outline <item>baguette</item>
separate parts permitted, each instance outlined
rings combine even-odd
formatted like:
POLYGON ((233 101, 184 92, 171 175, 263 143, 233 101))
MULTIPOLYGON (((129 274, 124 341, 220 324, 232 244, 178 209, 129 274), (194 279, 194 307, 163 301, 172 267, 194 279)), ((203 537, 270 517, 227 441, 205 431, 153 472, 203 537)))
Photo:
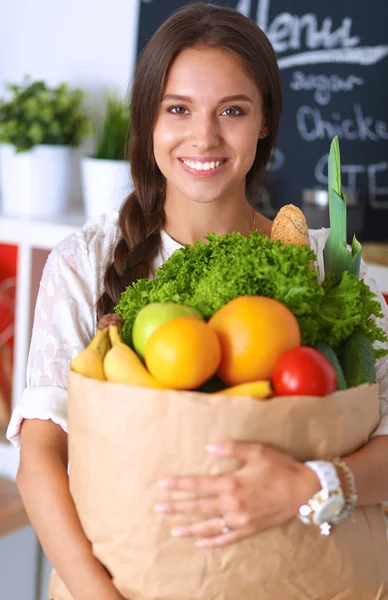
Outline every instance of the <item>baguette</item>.
POLYGON ((275 241, 280 240, 284 245, 293 244, 297 246, 304 245, 310 246, 310 242, 308 228, 303 212, 297 207, 291 204, 282 207, 277 214, 272 224, 271 239, 275 241))

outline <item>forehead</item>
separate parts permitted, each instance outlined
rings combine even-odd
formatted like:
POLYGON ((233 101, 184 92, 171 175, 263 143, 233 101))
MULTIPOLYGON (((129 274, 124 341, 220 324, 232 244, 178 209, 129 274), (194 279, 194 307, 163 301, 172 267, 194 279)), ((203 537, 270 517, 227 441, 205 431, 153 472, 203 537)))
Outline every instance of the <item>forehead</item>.
POLYGON ((165 93, 176 93, 185 94, 185 90, 189 91, 194 89, 202 94, 215 92, 226 96, 235 93, 245 93, 259 97, 260 93, 255 81, 238 58, 230 52, 212 47, 201 46, 183 50, 175 59, 170 69, 165 88, 165 93))

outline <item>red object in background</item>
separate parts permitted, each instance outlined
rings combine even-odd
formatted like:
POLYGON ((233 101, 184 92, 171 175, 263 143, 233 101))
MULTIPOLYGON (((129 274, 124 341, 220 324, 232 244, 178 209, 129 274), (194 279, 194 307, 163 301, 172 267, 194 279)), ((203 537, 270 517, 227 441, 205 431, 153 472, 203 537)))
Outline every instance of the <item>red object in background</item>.
POLYGON ((383 296, 387 303, 388 305, 388 294, 383 294, 383 296))
POLYGON ((13 339, 15 312, 15 285, 17 266, 17 247, 9 245, 0 245, 0 424, 5 425, 9 417, 11 406, 11 392, 13 344, 13 339))
MULTIPOLYGON (((0 244, 0 341, 4 343, 5 335, 1 335, 10 324, 10 317, 12 313, 12 321, 14 320, 15 298, 15 284, 17 268, 17 246, 0 244)), ((13 336, 7 336, 6 343, 13 346, 13 336)))
POLYGON ((293 395, 310 396, 325 396, 334 392, 337 387, 337 379, 335 369, 325 356, 313 348, 305 346, 300 346, 284 353, 278 361, 275 366, 272 377, 272 385, 276 396, 289 396, 293 395))
POLYGON ((7 277, 16 276, 17 264, 17 246, 10 245, 0 244, 0 282, 7 277))

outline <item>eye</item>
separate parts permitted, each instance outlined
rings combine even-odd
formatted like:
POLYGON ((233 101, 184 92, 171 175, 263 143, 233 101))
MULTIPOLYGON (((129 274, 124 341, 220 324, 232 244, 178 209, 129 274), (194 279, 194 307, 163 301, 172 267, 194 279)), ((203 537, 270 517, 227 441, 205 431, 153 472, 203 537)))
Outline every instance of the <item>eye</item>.
POLYGON ((173 106, 169 107, 166 109, 168 113, 179 115, 183 115, 188 113, 188 111, 186 107, 177 105, 179 106, 173 106))
POLYGON ((225 109, 222 114, 226 114, 226 116, 235 117, 239 117, 245 115, 245 113, 243 109, 239 107, 235 106, 233 106, 225 109))

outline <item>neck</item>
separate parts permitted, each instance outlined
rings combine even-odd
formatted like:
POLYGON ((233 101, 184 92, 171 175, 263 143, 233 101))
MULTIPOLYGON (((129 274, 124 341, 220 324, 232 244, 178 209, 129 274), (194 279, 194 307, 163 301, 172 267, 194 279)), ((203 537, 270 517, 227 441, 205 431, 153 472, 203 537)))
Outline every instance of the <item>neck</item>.
POLYGON ((239 232, 246 236, 255 226, 255 214, 254 210, 244 197, 239 203, 235 200, 228 202, 224 200, 204 204, 192 202, 173 202, 167 197, 165 204, 165 230, 173 239, 182 244, 192 244, 197 240, 204 241, 205 236, 211 232, 220 235, 233 232, 239 232))

